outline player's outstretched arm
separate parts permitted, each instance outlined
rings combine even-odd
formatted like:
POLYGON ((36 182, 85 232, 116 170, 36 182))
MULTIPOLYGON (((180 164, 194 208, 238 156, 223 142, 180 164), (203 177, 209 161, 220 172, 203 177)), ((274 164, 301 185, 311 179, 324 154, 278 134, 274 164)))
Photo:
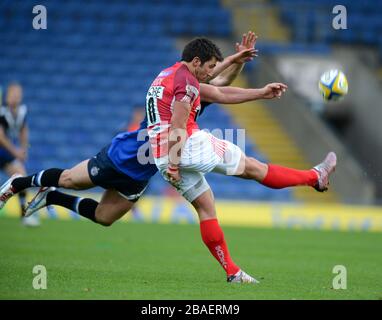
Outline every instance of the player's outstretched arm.
POLYGON ((200 90, 201 100, 204 101, 213 103, 234 104, 242 103, 256 100, 261 99, 265 99, 280 98, 287 89, 287 85, 280 83, 269 83, 265 87, 257 89, 247 89, 235 87, 217 87, 207 84, 200 84, 200 90))
POLYGON ((240 73, 244 67, 244 63, 253 60, 254 57, 257 57, 257 52, 259 52, 255 48, 257 37, 251 30, 247 33, 243 34, 242 40, 240 44, 237 42, 235 46, 236 54, 228 57, 220 64, 216 66, 214 72, 215 76, 214 79, 210 80, 209 83, 216 86, 227 86, 231 84, 234 80, 240 73), (236 56, 241 52, 248 50, 248 49, 252 49, 250 56, 236 56), (227 61, 226 65, 222 64, 227 61))
POLYGON ((244 62, 248 59, 252 60, 256 55, 256 50, 252 48, 249 48, 236 53, 227 57, 219 64, 215 67, 212 75, 209 79, 209 83, 213 84, 213 85, 226 83, 228 79, 232 78, 232 81, 242 69, 244 62), (233 77, 233 73, 237 74, 233 77))

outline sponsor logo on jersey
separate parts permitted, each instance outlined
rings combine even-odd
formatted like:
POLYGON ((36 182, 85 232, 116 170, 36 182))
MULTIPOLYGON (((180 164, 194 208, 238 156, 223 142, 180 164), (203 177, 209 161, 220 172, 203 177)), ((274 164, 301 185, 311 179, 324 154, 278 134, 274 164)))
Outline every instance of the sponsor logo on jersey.
POLYGON ((162 99, 163 97, 163 93, 165 88, 162 86, 151 86, 148 91, 147 96, 150 97, 154 97, 158 99, 162 99))
POLYGON ((90 172, 92 176, 97 176, 99 172, 99 168, 95 166, 93 167, 92 167, 90 172))

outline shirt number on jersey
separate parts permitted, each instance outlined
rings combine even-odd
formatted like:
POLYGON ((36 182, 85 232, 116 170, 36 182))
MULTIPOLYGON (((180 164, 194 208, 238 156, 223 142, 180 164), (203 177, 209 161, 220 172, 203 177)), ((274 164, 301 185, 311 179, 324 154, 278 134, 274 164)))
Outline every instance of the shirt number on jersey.
POLYGON ((162 99, 163 95, 164 87, 160 86, 151 86, 147 94, 146 99, 146 112, 147 116, 148 126, 152 126, 156 124, 160 123, 160 118, 158 110, 157 101, 157 99, 162 99))

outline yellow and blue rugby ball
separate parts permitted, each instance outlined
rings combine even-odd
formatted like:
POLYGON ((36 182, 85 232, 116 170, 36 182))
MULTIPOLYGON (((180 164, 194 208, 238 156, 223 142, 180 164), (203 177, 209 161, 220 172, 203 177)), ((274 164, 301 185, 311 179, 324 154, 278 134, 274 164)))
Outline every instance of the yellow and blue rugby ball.
POLYGON ((320 78, 319 84, 319 90, 322 96, 325 101, 335 101, 340 99, 344 97, 348 92, 348 83, 347 79, 345 75, 342 71, 335 69, 324 72, 320 78))

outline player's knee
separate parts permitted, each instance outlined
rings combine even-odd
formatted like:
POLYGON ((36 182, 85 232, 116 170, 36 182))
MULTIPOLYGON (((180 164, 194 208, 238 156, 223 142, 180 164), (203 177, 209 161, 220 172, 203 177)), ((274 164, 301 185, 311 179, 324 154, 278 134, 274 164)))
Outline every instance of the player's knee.
POLYGON ((267 171, 267 164, 261 162, 251 157, 246 157, 245 164, 245 168, 244 172, 242 176, 245 178, 253 179, 261 181, 264 177, 267 171))
POLYGON ((195 200, 191 202, 198 214, 200 222, 201 221, 216 218, 216 214, 213 195, 211 191, 209 191, 204 193, 196 199, 195 200))
POLYGON ((113 214, 110 214, 110 210, 105 210, 105 209, 102 205, 98 205, 95 212, 95 219, 97 223, 103 226, 108 227, 112 225, 117 219, 115 219, 113 214))
POLYGON ((210 209, 198 208, 197 211, 199 218, 200 221, 212 219, 215 219, 216 217, 216 213, 214 209, 210 209))
POLYGON ((73 190, 79 189, 75 182, 72 171, 69 169, 65 169, 60 176, 59 182, 59 186, 68 189, 75 189, 73 190))

